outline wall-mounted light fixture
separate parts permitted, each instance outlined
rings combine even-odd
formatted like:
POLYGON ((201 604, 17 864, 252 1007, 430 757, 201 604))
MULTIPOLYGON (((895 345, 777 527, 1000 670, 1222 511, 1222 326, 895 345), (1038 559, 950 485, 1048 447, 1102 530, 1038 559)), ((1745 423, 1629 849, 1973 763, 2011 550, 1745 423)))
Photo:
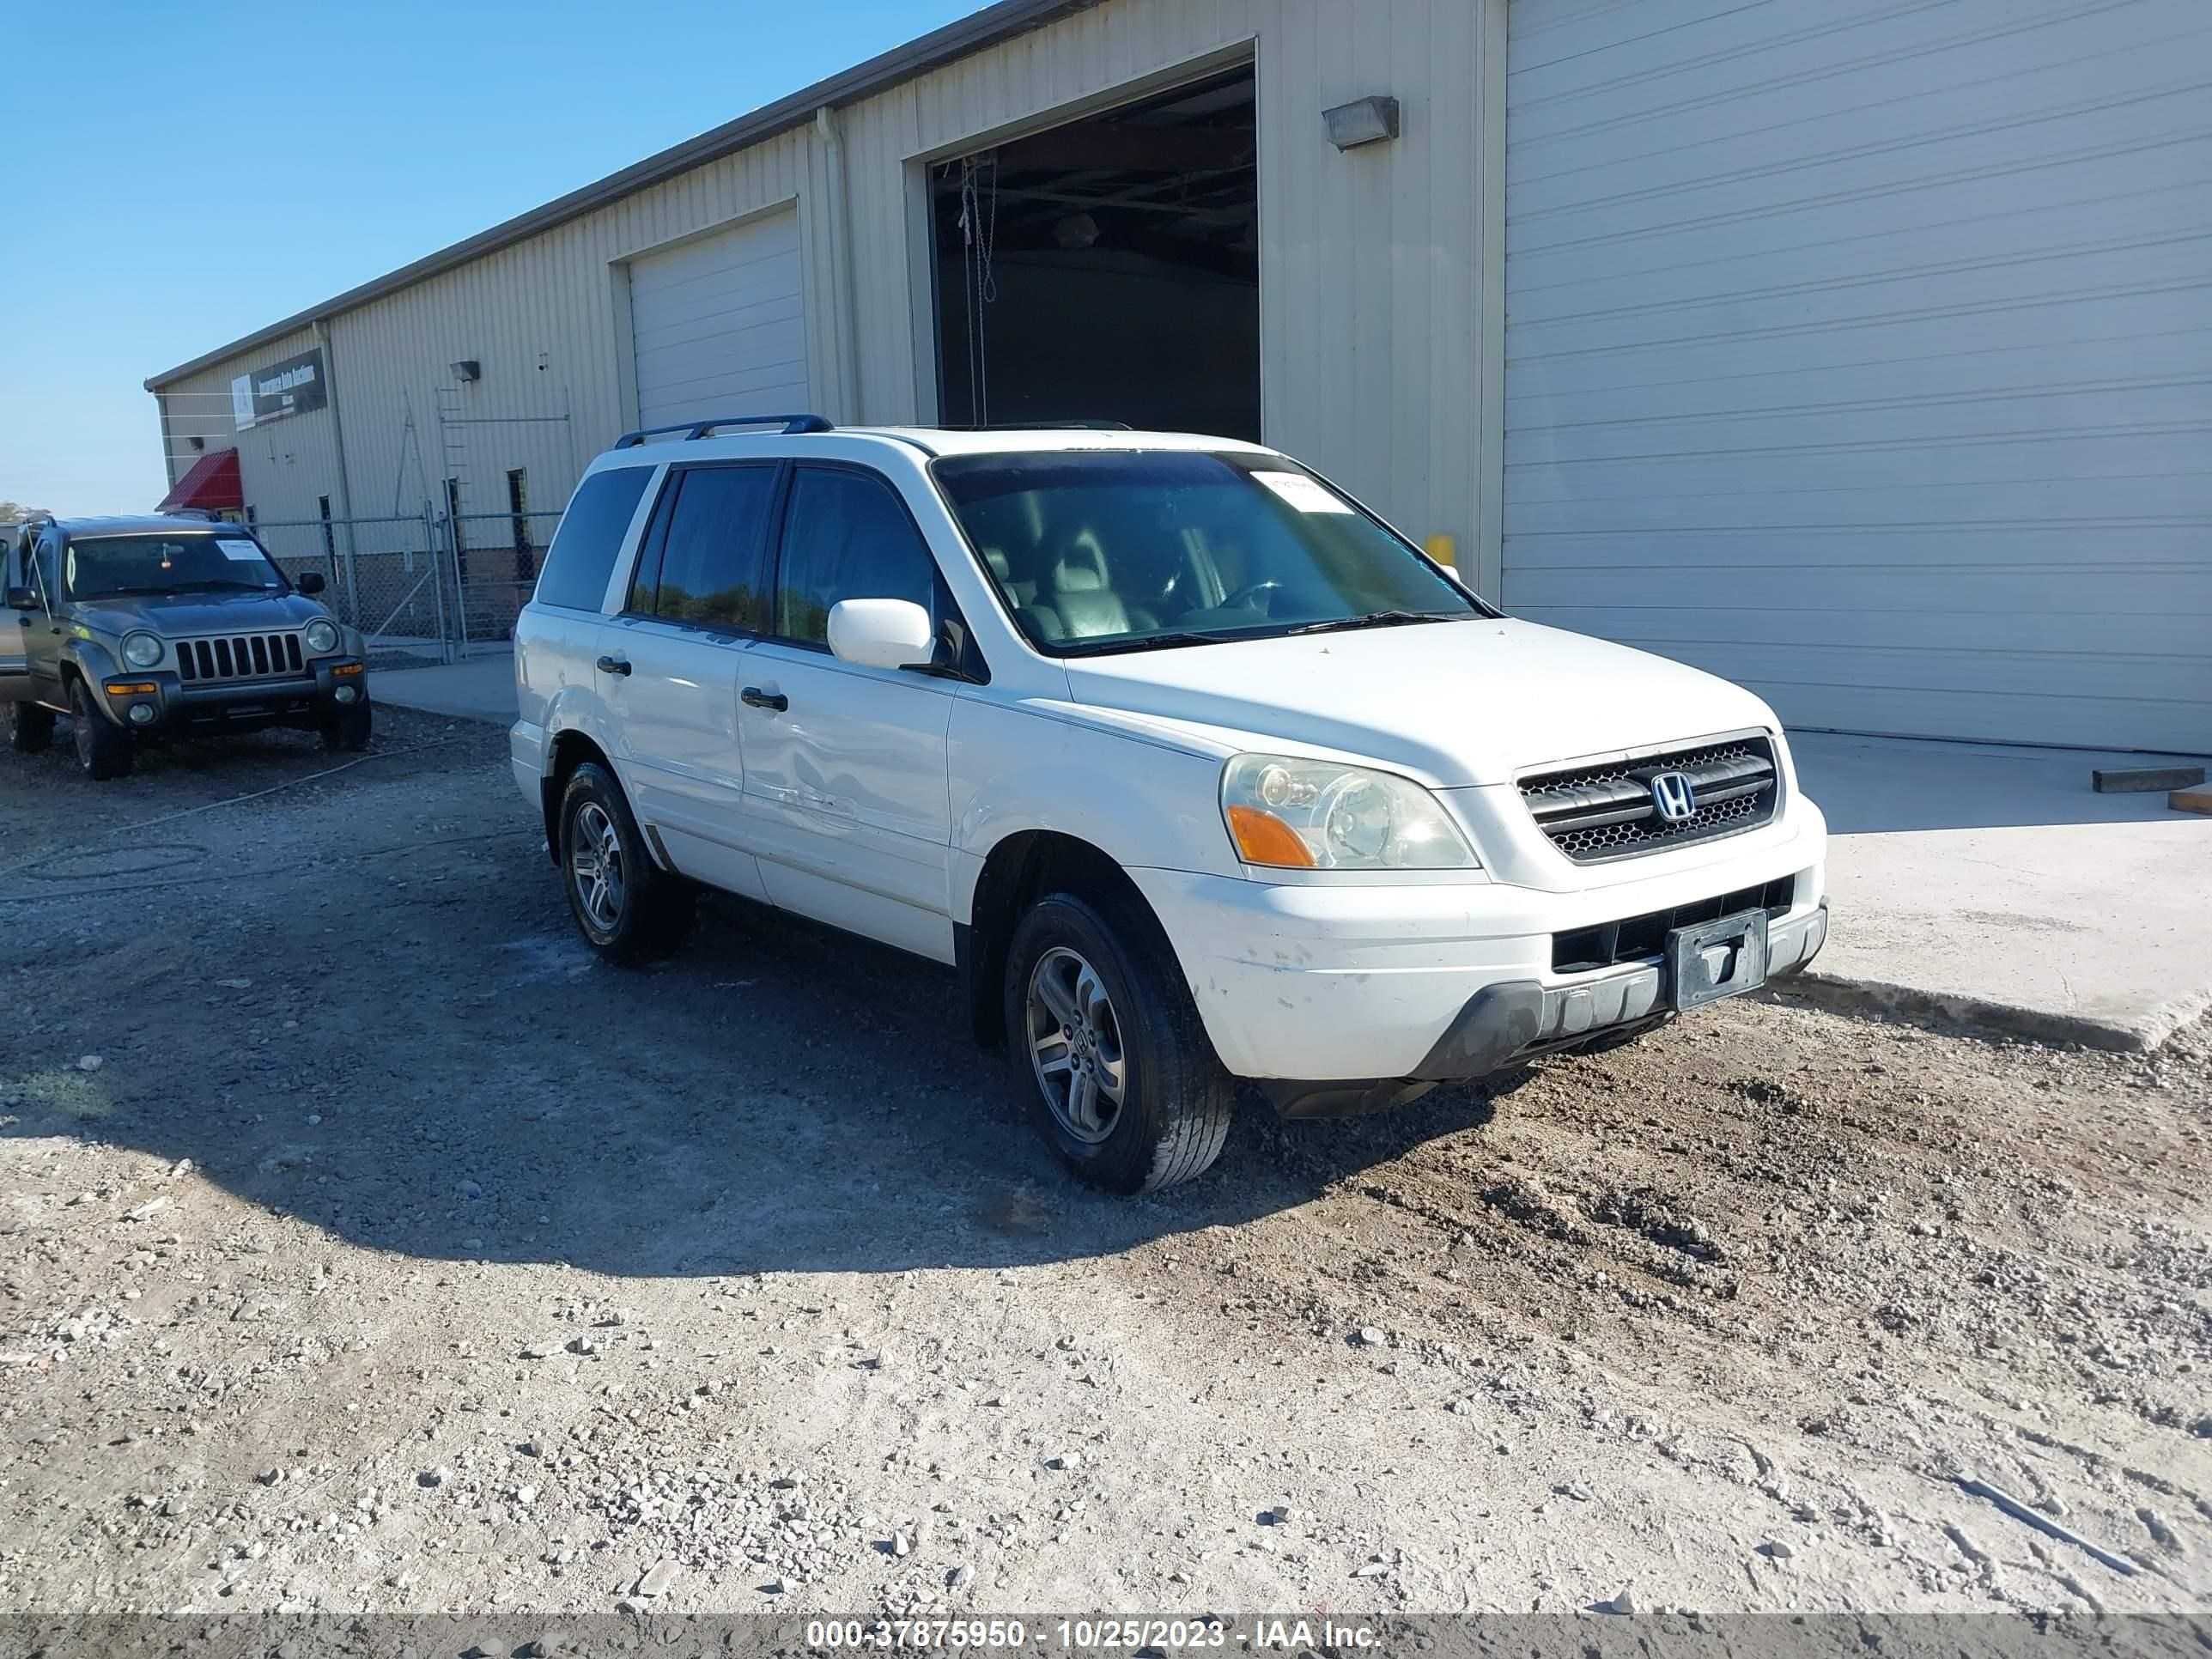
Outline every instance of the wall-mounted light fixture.
POLYGON ((1373 95, 1326 110, 1323 114, 1329 140, 1340 151, 1375 142, 1395 139, 1400 132, 1400 103, 1394 96, 1373 95))
POLYGON ((456 380, 463 384, 478 381, 481 377, 481 364, 479 360, 459 360, 451 363, 450 368, 456 380))
POLYGON ((192 435, 188 440, 191 448, 196 452, 204 452, 206 447, 206 438, 201 435, 192 435))

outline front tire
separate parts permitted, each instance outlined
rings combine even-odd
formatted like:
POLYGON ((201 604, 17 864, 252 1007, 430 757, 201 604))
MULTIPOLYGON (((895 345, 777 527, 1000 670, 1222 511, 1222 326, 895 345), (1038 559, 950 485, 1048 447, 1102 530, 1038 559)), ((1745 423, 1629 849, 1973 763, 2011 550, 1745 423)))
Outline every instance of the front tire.
POLYGON ((71 707, 76 752, 81 769, 93 781, 104 781, 122 778, 131 772, 135 751, 130 734, 118 727, 94 707, 86 684, 81 678, 71 681, 71 707))
POLYGON ((325 750, 360 753, 368 748, 372 735, 373 720, 370 703, 365 698, 326 717, 319 731, 325 750))
POLYGON ((1012 1063, 1038 1128, 1073 1173, 1088 1183, 1125 1195, 1159 1190, 1194 1179, 1212 1165, 1225 1141, 1234 1108, 1234 1085, 1214 1054, 1168 943, 1131 904, 1100 907, 1072 894, 1058 893, 1037 902, 1021 920, 1009 949, 1003 995, 1012 1063))
POLYGON ((696 889, 655 866, 617 781, 607 769, 593 762, 579 765, 564 790, 560 818, 562 879, 572 914, 586 942, 607 960, 629 966, 667 953, 680 943, 696 918, 696 889))
POLYGON ((9 747, 14 753, 30 757, 46 752, 52 742, 55 718, 53 711, 27 701, 9 703, 9 747))

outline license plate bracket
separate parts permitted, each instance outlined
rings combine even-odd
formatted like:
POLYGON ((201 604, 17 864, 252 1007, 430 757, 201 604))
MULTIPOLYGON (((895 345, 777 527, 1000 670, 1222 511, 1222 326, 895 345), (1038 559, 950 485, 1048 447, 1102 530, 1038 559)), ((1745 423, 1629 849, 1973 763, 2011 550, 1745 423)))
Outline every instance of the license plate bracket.
POLYGON ((1759 988, 1766 981, 1769 950, 1769 915, 1761 909, 1747 911, 1701 924, 1670 930, 1665 945, 1670 1002, 1680 1012, 1759 988))

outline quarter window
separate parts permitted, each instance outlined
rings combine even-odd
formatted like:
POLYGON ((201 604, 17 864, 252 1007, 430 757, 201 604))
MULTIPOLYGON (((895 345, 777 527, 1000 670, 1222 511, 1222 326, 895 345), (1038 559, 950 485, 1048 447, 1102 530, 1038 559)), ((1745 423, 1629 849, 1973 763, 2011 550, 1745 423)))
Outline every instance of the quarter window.
POLYGON ((578 488, 556 532, 535 593, 538 603, 596 612, 601 609, 608 580, 652 470, 647 466, 618 467, 591 476, 578 488))
POLYGON ((786 518, 777 601, 777 632, 789 640, 827 645, 829 610, 846 599, 886 598, 911 600, 940 618, 935 561, 898 496, 885 483, 861 473, 802 466, 794 476, 786 518))
POLYGON ((778 477, 775 466, 697 466, 683 471, 673 483, 673 510, 664 508, 667 528, 658 544, 657 570, 641 570, 629 608, 676 622, 757 632, 767 627, 768 610, 761 571, 763 550, 778 477))

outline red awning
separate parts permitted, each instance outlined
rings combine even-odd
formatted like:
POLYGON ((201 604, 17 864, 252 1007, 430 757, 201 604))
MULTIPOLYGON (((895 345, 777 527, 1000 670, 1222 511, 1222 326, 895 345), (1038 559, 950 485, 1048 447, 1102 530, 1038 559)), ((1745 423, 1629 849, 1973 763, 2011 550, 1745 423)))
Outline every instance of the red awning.
POLYGON ((233 448, 212 452, 201 457, 158 506, 157 511, 167 513, 183 507, 210 510, 240 509, 244 505, 238 451, 233 448))

